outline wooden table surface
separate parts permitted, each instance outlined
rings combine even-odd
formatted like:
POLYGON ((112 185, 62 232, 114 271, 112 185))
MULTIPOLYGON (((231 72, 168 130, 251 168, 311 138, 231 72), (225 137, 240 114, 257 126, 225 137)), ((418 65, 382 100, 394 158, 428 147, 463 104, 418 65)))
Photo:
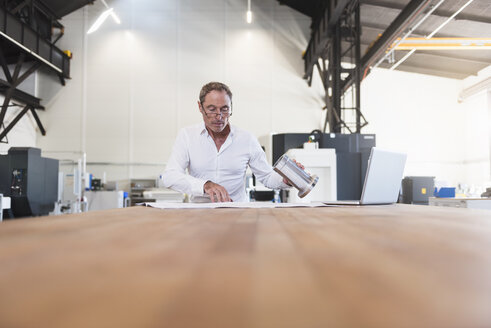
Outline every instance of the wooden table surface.
POLYGON ((163 210, 140 207, 62 216, 6 221, 0 224, 0 327, 335 327, 491 327, 491 211, 402 205, 387 206, 328 208, 174 210, 163 210))

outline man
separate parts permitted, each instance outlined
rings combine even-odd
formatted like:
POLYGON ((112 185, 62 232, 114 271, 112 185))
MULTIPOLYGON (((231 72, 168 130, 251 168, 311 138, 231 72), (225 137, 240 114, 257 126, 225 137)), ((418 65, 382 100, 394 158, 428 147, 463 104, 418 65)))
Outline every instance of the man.
POLYGON ((216 82, 210 82, 202 87, 199 97, 198 107, 203 119, 203 123, 185 128, 180 131, 175 142, 172 153, 163 175, 164 186, 187 194, 191 196, 192 201, 199 202, 209 201, 216 202, 248 202, 245 188, 245 178, 247 166, 249 166, 256 177, 260 181, 267 187, 273 189, 290 187, 286 181, 267 163, 265 155, 256 138, 250 133, 231 125, 228 120, 232 114, 232 93, 226 84, 216 82), (185 174, 187 169, 189 174, 185 174))

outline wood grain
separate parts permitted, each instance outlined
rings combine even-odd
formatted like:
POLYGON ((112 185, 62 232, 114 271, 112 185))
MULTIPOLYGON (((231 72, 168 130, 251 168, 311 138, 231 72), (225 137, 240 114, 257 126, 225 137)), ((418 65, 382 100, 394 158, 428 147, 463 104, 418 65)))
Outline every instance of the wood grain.
POLYGON ((491 327, 491 211, 402 205, 338 208, 169 210, 132 208, 53 217, 6 221, 0 224, 0 327, 391 327, 491 327))

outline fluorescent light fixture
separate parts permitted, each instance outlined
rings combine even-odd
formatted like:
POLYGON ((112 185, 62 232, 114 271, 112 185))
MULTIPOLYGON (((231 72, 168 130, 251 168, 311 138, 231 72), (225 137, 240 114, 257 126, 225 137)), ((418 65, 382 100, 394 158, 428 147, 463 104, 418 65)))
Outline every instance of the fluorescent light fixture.
POLYGON ((395 69, 401 64, 408 58, 416 51, 416 49, 412 49, 402 58, 392 66, 391 66, 389 70, 393 70, 395 69))
POLYGON ((442 28, 446 25, 452 20, 471 3, 475 0, 470 0, 466 3, 458 10, 446 20, 439 26, 430 34, 426 37, 428 39, 432 37, 442 28))
MULTIPOLYGON (((471 3, 475 0, 469 0, 468 2, 463 5, 463 6, 447 19, 431 33, 424 38, 429 39, 431 38, 452 20, 471 3)), ((417 50, 413 49, 409 52, 395 64, 389 69, 392 70, 396 68, 401 64, 408 58, 417 50)))
POLYGON ((246 15, 246 19, 247 23, 251 24, 252 22, 252 17, 251 4, 251 0, 248 0, 248 4, 247 8, 248 8, 246 15))
POLYGON ((90 34, 96 31, 103 23, 107 18, 113 12, 113 8, 109 8, 111 9, 108 9, 101 14, 90 28, 87 33, 88 34, 90 34))
POLYGON ((103 4, 107 9, 107 10, 103 12, 90 28, 86 34, 90 34, 94 32, 102 25, 109 15, 112 17, 116 24, 121 24, 121 21, 114 11, 114 8, 110 8, 105 1, 106 0, 100 0, 103 4))
MULTIPOLYGON (((403 37, 398 40, 386 54, 386 55, 381 58, 373 67, 378 67, 389 55, 393 54, 397 46, 401 43, 408 37, 426 20, 445 0, 440 0, 437 4, 430 9, 415 25, 410 28, 409 29, 403 37)), ((399 64, 400 63, 396 63, 396 68, 399 64)))
POLYGON ((119 18, 114 12, 113 10, 111 13, 111 16, 115 22, 115 23, 120 24, 121 24, 121 22, 119 18))

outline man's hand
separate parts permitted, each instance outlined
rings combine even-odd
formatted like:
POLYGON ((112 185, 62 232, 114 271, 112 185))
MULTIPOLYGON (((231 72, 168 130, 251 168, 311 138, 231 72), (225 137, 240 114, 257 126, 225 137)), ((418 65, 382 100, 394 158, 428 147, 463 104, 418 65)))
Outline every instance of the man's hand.
POLYGON ((204 185, 203 189, 205 193, 209 196, 212 202, 231 202, 232 200, 229 195, 226 189, 222 186, 211 181, 207 181, 204 185))
MULTIPOLYGON (((302 164, 293 159, 292 158, 293 162, 294 162, 298 165, 297 166, 304 170, 305 168, 302 164)), ((293 185, 285 178, 283 178, 283 182, 288 185, 291 186, 293 185)))

